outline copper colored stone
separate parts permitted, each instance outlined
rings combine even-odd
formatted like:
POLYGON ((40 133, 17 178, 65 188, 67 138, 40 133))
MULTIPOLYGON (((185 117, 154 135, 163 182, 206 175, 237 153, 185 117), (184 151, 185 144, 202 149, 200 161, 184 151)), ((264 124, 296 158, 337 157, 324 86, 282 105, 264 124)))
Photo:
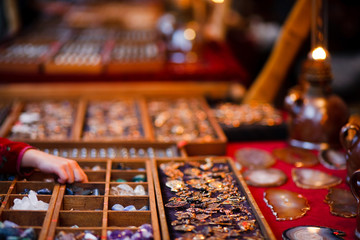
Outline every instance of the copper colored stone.
POLYGON ((243 175, 246 182, 249 185, 257 187, 274 187, 279 186, 283 184, 287 181, 287 177, 285 173, 279 169, 273 168, 269 168, 267 169, 250 169, 244 172, 243 175))
POLYGON ((273 155, 277 158, 288 163, 293 165, 297 167, 313 166, 319 163, 317 156, 314 154, 309 150, 299 148, 291 147, 283 147, 285 148, 281 148, 275 149, 273 151, 273 155))
POLYGON ((292 169, 292 176, 293 180, 297 186, 302 188, 309 189, 316 189, 327 188, 335 186, 341 183, 342 179, 336 176, 334 176, 318 170, 303 168, 296 168, 292 169))
POLYGON ((260 149, 247 147, 248 148, 243 148, 239 150, 235 153, 235 157, 237 161, 245 167, 249 168, 250 169, 258 169, 271 167, 275 162, 275 160, 273 156, 268 152, 260 149))
POLYGON ((330 212, 334 215, 348 218, 357 216, 357 204, 356 200, 351 192, 345 189, 334 188, 330 188, 328 193, 324 201, 330 206, 330 212))
POLYGON ((303 216, 310 208, 310 207, 306 198, 300 194, 288 190, 282 189, 277 189, 274 188, 265 190, 264 195, 264 200, 271 210, 275 216, 277 220, 292 220, 297 219, 303 216))

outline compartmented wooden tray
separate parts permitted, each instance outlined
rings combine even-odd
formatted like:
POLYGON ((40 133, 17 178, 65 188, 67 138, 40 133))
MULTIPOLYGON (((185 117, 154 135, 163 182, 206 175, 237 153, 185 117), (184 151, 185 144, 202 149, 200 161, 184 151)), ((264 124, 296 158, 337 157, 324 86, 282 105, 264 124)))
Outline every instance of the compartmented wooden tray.
POLYGON ((153 134, 155 141, 164 142, 176 142, 185 148, 188 155, 224 155, 226 148, 226 137, 218 124, 215 120, 204 98, 200 97, 159 97, 155 98, 150 98, 146 101, 148 113, 151 122, 153 134))
POLYGON ((245 182, 242 177, 236 169, 231 159, 226 157, 194 157, 184 159, 162 160, 154 159, 152 163, 154 171, 155 188, 162 234, 162 239, 172 239, 186 237, 200 239, 246 239, 246 237, 259 237, 259 239, 276 239, 250 192, 245 182))
POLYGON ((110 96, 100 98, 80 97, 61 97, 30 100, 27 98, 14 104, 13 110, 0 129, 0 136, 7 137, 16 141, 22 141, 34 144, 43 142, 64 143, 68 142, 75 143, 113 143, 117 145, 131 143, 155 143, 176 145, 186 150, 187 155, 224 155, 226 148, 226 138, 222 130, 214 118, 204 98, 200 96, 186 97, 181 96, 173 97, 145 97, 140 95, 136 97, 126 97, 118 98, 110 96))
POLYGON ((42 71, 42 64, 50 58, 57 50, 59 46, 59 43, 55 41, 46 41, 20 40, 7 46, 3 46, 0 50, 0 72, 31 73, 38 73, 42 71))
POLYGON ((166 59, 164 46, 162 42, 156 39, 135 40, 129 39, 128 40, 116 41, 115 42, 109 56, 109 61, 105 67, 105 71, 110 74, 129 73, 150 73, 161 72, 165 67, 166 59))
POLYGON ((58 52, 49 60, 44 64, 44 69, 45 73, 56 74, 77 74, 75 73, 84 74, 99 74, 103 71, 103 67, 106 61, 108 53, 108 43, 101 41, 69 41, 62 45, 62 46, 58 52))
POLYGON ((45 239, 53 213, 60 187, 60 185, 53 182, 44 182, 44 178, 49 176, 42 176, 42 178, 38 176, 38 178, 35 177, 33 181, 24 181, 20 179, 16 179, 12 181, 0 181, 0 189, 2 200, 2 204, 0 208, 0 220, 3 221, 7 220, 17 224, 19 228, 23 231, 27 229, 32 228, 39 239, 45 239), (37 191, 45 188, 51 191, 51 195, 45 194, 38 194, 37 199, 49 204, 48 210, 16 210, 12 209, 15 199, 22 199, 28 196, 27 192, 30 190, 37 191))
POLYGON ((89 177, 89 183, 77 183, 70 185, 60 187, 58 198, 55 207, 48 233, 48 238, 52 238, 61 231, 70 232, 76 232, 90 230, 101 239, 105 239, 109 231, 127 229, 135 231, 142 224, 151 224, 153 229, 154 239, 160 239, 158 220, 152 174, 151 173, 150 164, 148 160, 132 160, 131 162, 118 160, 99 160, 98 162, 82 160, 79 160, 79 164, 84 168, 89 177), (144 187, 146 194, 137 196, 123 196, 115 195, 112 188, 120 184, 126 184, 134 188, 139 185, 144 187), (113 204, 120 204, 124 206, 133 205, 137 210, 146 205, 149 210, 122 211, 112 210, 113 204), (140 174, 145 175, 145 182, 133 182, 133 178, 140 174), (84 191, 93 195, 79 195, 78 192, 84 191), (124 182, 115 182, 120 176, 124 182), (94 170, 94 165, 98 165, 98 170, 94 170), (77 224, 77 228, 71 228, 77 224))
POLYGON ((142 224, 151 224, 155 240, 160 239, 160 233, 152 174, 149 159, 132 159, 131 161, 115 159, 109 160, 100 159, 96 160, 82 159, 77 161, 89 177, 89 182, 60 185, 53 182, 48 182, 53 176, 36 172, 25 180, 0 181, 0 195, 3 199, 0 211, 0 217, 1 221, 9 220, 19 225, 20 229, 34 228, 38 239, 54 239, 58 233, 70 233, 79 234, 89 231, 100 239, 106 239, 109 231, 122 230, 128 229, 135 233, 142 224), (52 195, 38 195, 39 200, 49 203, 49 211, 11 210, 15 198, 21 198, 27 195, 19 195, 26 189, 37 190, 47 188, 52 190, 52 195), (138 195, 117 195, 113 188, 121 184, 126 184, 134 189, 139 186, 146 191, 138 195), (133 205, 136 210, 111 210, 115 204, 120 204, 124 207, 133 205))

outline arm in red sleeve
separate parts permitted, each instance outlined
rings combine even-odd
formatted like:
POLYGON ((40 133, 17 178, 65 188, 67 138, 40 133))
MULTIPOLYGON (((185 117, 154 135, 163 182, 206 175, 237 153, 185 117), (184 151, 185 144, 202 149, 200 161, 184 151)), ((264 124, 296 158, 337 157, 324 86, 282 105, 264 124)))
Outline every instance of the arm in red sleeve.
POLYGON ((29 175, 29 172, 22 172, 21 165, 22 158, 26 150, 34 148, 34 147, 22 142, 14 142, 9 140, 5 138, 0 138, 0 173, 16 173, 20 175, 20 176, 29 175))

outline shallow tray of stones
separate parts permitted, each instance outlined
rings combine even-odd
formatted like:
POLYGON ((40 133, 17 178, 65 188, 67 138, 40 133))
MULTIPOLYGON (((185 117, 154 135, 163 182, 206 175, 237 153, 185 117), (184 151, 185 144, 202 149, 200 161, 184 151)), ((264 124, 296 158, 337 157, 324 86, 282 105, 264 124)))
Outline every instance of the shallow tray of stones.
POLYGON ((210 108, 204 98, 200 97, 161 97, 157 98, 146 98, 147 110, 155 140, 161 142, 172 142, 181 143, 189 156, 200 155, 221 155, 225 154, 227 139, 221 128, 213 116, 212 116, 210 108))
POLYGON ((77 162, 84 169, 87 174, 89 179, 89 183, 78 183, 61 185, 53 213, 47 236, 51 238, 62 236, 91 234, 99 239, 103 238, 112 239, 107 235, 117 231, 126 231, 130 230, 133 234, 137 233, 143 224, 151 224, 153 231, 154 239, 160 239, 158 220, 153 182, 149 160, 134 159, 133 161, 114 159, 100 160, 82 159, 77 162), (125 184, 134 189, 139 185, 145 191, 140 195, 118 195, 113 192, 112 188, 121 184, 125 184), (131 180, 141 173, 141 182, 135 182, 131 180), (118 178, 125 180, 121 182, 114 182, 118 178), (119 204, 124 208, 118 208, 119 204))
POLYGON ((16 228, 29 232, 28 233, 27 237, 34 237, 30 239, 43 239, 46 237, 54 207, 57 200, 59 189, 59 185, 53 182, 29 181, 24 182, 23 180, 19 181, 15 179, 11 182, 1 182, 0 185, 1 194, 0 195, 2 203, 0 210, 0 218, 2 222, 9 221, 17 225, 16 228))
POLYGON ((225 157, 190 157, 185 159, 161 160, 156 159, 152 160, 154 170, 155 188, 157 196, 157 202, 159 211, 162 239, 173 239, 178 238, 195 239, 244 239, 248 238, 265 239, 276 239, 250 192, 243 178, 237 171, 232 159, 225 157))
POLYGON ((110 99, 90 99, 85 101, 84 116, 81 137, 82 141, 97 141, 101 140, 105 141, 118 140, 123 140, 132 141, 148 139, 150 138, 150 133, 147 127, 147 119, 143 116, 145 104, 141 99, 131 98, 112 98, 110 99))
POLYGON ((4 124, 1 135, 15 141, 21 141, 31 143, 40 141, 54 142, 73 140, 77 132, 78 104, 80 102, 75 99, 50 99, 27 100, 25 99, 14 104, 6 122, 4 124))

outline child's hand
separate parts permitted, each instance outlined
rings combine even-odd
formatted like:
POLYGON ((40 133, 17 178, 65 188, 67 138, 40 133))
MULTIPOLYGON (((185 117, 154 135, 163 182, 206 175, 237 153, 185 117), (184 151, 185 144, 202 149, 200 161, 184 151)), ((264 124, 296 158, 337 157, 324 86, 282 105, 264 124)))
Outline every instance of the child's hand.
POLYGON ((24 153, 21 164, 21 167, 30 167, 37 168, 41 171, 45 173, 54 173, 59 177, 57 181, 60 183, 87 182, 88 182, 88 178, 84 172, 75 160, 68 159, 61 157, 56 156, 37 150, 33 149, 29 149, 24 153))

